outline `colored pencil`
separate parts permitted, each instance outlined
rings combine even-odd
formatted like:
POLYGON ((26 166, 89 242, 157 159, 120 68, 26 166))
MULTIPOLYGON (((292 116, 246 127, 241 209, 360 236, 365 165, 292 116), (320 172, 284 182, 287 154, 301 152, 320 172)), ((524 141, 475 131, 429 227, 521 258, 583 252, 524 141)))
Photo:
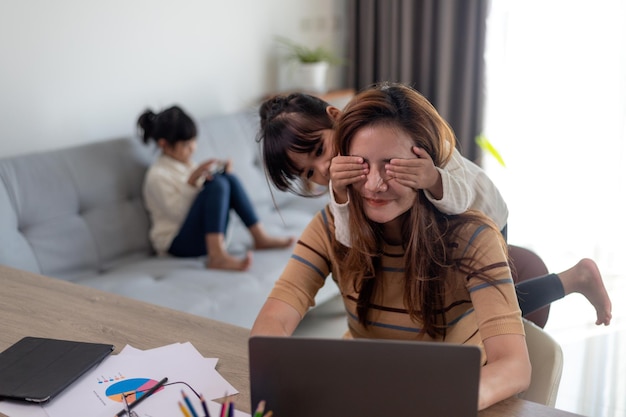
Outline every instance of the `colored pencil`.
POLYGON ((263 417, 263 416, 265 409, 265 401, 263 400, 261 400, 258 405, 253 417, 263 417))
POLYGON ((195 410, 190 400, 186 394, 181 390, 182 395, 185 403, 186 403, 188 409, 193 417, 198 417, 198 415, 195 410))
POLYGON ((204 417, 210 417, 210 414, 208 410, 206 402, 202 394, 201 396, 200 394, 200 398, 203 410, 205 415, 204 417))
POLYGON ((182 412, 184 416, 185 417, 191 417, 190 413, 187 410, 181 401, 178 401, 178 403, 179 407, 182 412))

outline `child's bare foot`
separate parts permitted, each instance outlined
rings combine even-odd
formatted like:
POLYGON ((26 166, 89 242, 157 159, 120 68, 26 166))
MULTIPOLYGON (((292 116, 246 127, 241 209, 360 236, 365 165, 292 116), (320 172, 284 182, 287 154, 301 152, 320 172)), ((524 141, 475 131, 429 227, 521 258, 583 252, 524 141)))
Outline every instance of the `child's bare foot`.
POLYGON ((249 252, 247 252, 245 258, 241 259, 236 258, 229 255, 225 255, 217 257, 213 257, 209 256, 209 259, 206 264, 206 267, 210 269, 232 270, 239 271, 243 271, 247 270, 250 266, 252 261, 252 254, 249 252))
POLYGON ((584 258, 573 267, 564 272, 559 275, 566 294, 577 292, 585 296, 596 310, 597 317, 596 324, 600 324, 609 325, 612 317, 612 307, 611 302, 603 282, 601 274, 595 262, 589 258, 584 258))
POLYGON ((292 237, 278 237, 272 236, 266 232, 264 228, 261 223, 257 223, 249 227, 249 229, 253 238, 254 244, 255 249, 264 249, 285 248, 291 246, 294 242, 295 239, 292 237))
POLYGON ((267 235, 255 239, 255 249, 264 249, 285 248, 291 246, 294 242, 295 239, 292 237, 275 237, 267 235))

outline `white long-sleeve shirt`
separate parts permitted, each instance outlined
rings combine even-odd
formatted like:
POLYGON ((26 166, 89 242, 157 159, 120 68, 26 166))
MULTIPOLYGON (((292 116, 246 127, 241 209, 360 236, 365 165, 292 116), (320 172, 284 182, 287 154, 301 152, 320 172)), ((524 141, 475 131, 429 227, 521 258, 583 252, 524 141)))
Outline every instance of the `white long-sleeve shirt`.
MULTIPOLYGON (((442 177, 443 197, 439 200, 435 199, 429 192, 425 191, 425 195, 435 206, 440 211, 447 214, 459 214, 471 209, 479 210, 492 219, 501 230, 507 224, 508 214, 508 208, 498 189, 482 168, 462 156, 455 148, 452 156, 444 168, 436 167, 442 177)), ((335 232, 337 240, 345 246, 350 246, 349 220, 348 201, 343 204, 337 203, 333 194, 331 181, 329 188, 331 207, 335 220, 335 232)))
POLYGON ((198 193, 200 188, 189 185, 187 181, 196 167, 196 163, 185 164, 166 155, 161 155, 148 170, 145 176, 143 187, 143 197, 151 219, 150 240, 155 250, 160 254, 165 254, 186 218, 189 210, 198 193))

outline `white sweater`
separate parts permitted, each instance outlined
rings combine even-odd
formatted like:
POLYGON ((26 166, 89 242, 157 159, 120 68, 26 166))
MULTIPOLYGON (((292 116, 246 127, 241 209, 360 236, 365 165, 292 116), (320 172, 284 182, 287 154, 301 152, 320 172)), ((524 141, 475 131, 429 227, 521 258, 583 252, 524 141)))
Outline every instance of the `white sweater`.
MULTIPOLYGON (((444 168, 436 167, 441 175, 443 187, 443 197, 439 200, 434 199, 430 193, 425 191, 426 197, 442 212, 448 214, 459 214, 471 209, 479 210, 492 219, 501 230, 507 225, 508 211, 506 203, 495 185, 481 168, 461 155, 455 148, 453 154, 444 168)), ((341 204, 336 203, 332 190, 332 183, 329 183, 329 189, 331 202, 330 206, 335 218, 335 232, 337 240, 345 246, 350 246, 349 219, 348 202, 341 204)))
POLYGON ((165 254, 186 218, 189 210, 198 193, 200 188, 189 185, 187 181, 197 165, 194 163, 188 165, 162 154, 148 170, 145 177, 143 187, 143 195, 146 206, 151 218, 150 240, 155 250, 160 254, 165 254))

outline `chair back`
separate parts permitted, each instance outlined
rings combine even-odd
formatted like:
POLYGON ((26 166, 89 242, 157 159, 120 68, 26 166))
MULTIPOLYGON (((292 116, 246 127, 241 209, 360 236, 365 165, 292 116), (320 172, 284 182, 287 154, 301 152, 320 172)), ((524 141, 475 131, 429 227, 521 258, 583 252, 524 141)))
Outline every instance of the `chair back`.
POLYGON ((520 398, 552 407, 556 406, 555 405, 563 367, 563 354, 560 345, 546 332, 541 328, 529 320, 523 319, 526 335, 526 339, 532 370, 531 382, 528 390, 518 395, 520 398))

